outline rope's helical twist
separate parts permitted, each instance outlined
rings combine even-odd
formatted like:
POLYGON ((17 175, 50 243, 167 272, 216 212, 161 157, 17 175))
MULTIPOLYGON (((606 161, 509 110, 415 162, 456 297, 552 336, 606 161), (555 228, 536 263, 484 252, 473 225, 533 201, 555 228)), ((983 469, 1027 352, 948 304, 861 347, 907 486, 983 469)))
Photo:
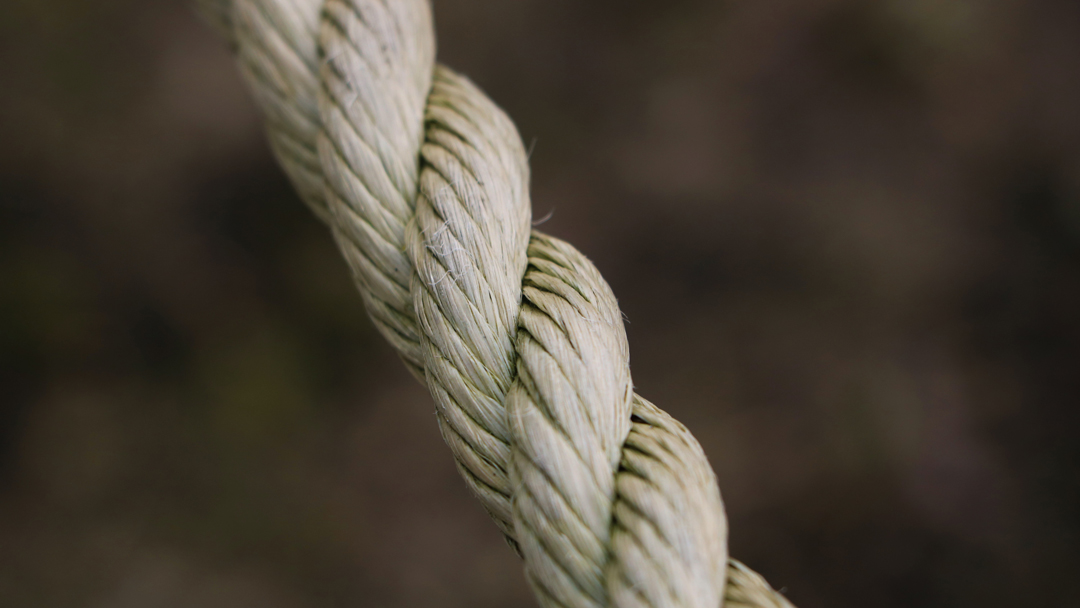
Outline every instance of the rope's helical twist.
POLYGON ((615 297, 595 267, 570 244, 531 230, 527 156, 512 121, 467 79, 435 63, 434 33, 428 0, 199 0, 201 10, 234 47, 244 76, 266 116, 271 147, 303 200, 330 228, 351 269, 374 324, 433 395, 441 431, 466 482, 521 557, 538 600, 544 607, 791 607, 760 576, 727 557, 725 518, 716 479, 699 445, 681 424, 633 392, 626 335, 615 297))

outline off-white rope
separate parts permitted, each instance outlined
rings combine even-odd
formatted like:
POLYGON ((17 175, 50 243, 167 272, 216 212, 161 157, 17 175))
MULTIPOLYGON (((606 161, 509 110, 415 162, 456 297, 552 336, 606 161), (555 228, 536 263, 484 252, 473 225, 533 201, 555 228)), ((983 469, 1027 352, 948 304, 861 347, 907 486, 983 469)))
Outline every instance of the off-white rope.
POLYGON ((681 424, 633 392, 625 333, 616 300, 596 268, 570 244, 531 230, 527 156, 512 121, 467 79, 434 62, 434 33, 428 0, 199 0, 202 11, 235 49, 243 73, 266 116, 271 147, 308 207, 329 226, 355 277, 372 320, 414 374, 425 380, 434 398, 441 430, 468 485, 524 560, 527 576, 541 604, 550 607, 718 607, 791 607, 759 576, 726 556, 726 522, 715 477, 698 443, 681 424))

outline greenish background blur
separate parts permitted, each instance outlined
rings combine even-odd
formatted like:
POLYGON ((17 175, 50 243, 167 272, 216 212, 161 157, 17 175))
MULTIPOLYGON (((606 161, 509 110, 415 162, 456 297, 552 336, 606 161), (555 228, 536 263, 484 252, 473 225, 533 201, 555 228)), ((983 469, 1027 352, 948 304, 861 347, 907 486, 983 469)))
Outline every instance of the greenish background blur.
MULTIPOLYGON (((574 243, 598 264, 625 308, 638 390, 682 420, 701 440, 719 477, 731 521, 731 552, 765 574, 801 608, 1080 606, 1080 166, 1080 4, 1072 0, 666 0, 435 0, 441 59, 472 77, 514 118, 532 154, 535 217, 554 213, 543 229, 574 243)), ((183 0, 4 0, 0 5, 0 607, 101 608, 501 607, 534 605, 516 559, 460 482, 436 427, 431 401, 373 330, 327 233, 303 208, 267 152, 258 116, 227 51, 183 0)))

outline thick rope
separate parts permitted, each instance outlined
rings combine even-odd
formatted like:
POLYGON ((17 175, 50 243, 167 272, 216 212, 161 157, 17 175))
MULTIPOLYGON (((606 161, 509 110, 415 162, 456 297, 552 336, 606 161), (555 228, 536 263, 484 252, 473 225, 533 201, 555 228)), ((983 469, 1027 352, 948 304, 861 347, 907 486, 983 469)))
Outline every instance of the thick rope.
POLYGON ((235 49, 243 74, 266 116, 271 147, 306 204, 329 226, 353 273, 372 320, 414 374, 425 381, 434 397, 440 428, 465 481, 524 560, 527 578, 544 607, 685 607, 790 608, 791 604, 755 573, 727 557, 725 516, 715 477, 697 441, 681 424, 632 391, 627 342, 617 301, 595 267, 570 244, 532 230, 527 157, 512 121, 467 79, 435 63, 434 33, 428 0, 199 0, 202 12, 235 49))

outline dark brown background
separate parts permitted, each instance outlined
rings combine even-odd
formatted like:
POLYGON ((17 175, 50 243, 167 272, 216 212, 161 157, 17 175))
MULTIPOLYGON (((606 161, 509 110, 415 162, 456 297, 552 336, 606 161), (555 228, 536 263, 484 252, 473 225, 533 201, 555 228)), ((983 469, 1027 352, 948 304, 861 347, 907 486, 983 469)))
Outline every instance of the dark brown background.
MULTIPOLYGON (((785 589, 799 607, 1080 606, 1080 204, 1080 4, 1070 0, 757 0, 746 2, 703 0, 437 0, 441 60, 472 76, 515 120, 532 153, 535 216, 553 215, 543 229, 575 243, 605 272, 625 310, 638 389, 686 423, 702 442, 718 474, 731 518, 731 551, 785 589)), ((2 0, 0 24, 0 607, 422 607, 533 606, 517 560, 466 492, 439 437, 429 399, 373 331, 327 233, 302 207, 267 152, 257 115, 227 52, 182 0, 2 0)))

